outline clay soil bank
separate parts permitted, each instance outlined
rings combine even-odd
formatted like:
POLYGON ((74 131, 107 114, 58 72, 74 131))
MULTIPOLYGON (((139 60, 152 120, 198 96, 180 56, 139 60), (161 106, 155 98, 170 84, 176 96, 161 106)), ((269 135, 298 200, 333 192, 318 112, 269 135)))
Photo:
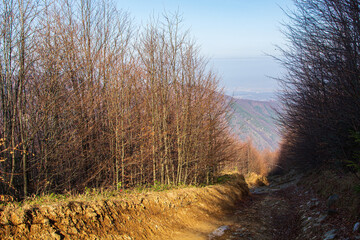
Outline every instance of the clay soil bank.
POLYGON ((1 239, 120 239, 208 239, 208 234, 224 222, 224 218, 250 193, 243 176, 237 175, 235 179, 227 183, 200 188, 186 188, 161 192, 155 192, 139 194, 128 194, 124 197, 115 197, 107 199, 87 201, 67 201, 44 205, 31 205, 26 207, 8 206, 0 211, 0 233, 1 239))

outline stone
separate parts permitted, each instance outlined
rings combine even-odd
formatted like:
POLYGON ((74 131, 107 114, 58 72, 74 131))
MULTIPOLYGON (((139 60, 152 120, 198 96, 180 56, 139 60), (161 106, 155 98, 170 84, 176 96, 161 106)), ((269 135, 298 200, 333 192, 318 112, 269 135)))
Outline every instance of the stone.
POLYGON ((68 229, 68 233, 74 235, 78 234, 78 229, 74 227, 70 227, 72 228, 68 229))
POLYGON ((15 213, 14 211, 11 215, 10 220, 13 225, 19 225, 23 223, 24 223, 24 214, 16 211, 15 213))
POLYGON ((52 232, 51 235, 51 239, 60 240, 61 240, 61 235, 56 232, 52 232))
POLYGON ((322 215, 318 218, 317 222, 320 223, 321 223, 326 219, 327 215, 322 215))
POLYGON ((330 240, 335 239, 336 235, 337 235, 336 231, 338 230, 334 229, 332 230, 331 230, 326 233, 325 232, 324 239, 325 240, 330 240))
POLYGON ((308 209, 312 209, 311 210, 315 208, 319 205, 319 201, 309 201, 307 204, 307 206, 310 208, 308 209))
POLYGON ((96 219, 98 216, 99 215, 95 212, 93 211, 89 211, 86 213, 86 217, 90 219, 96 219))
POLYGON ((216 229, 216 230, 211 233, 211 235, 215 237, 219 237, 223 235, 225 232, 226 231, 230 229, 229 226, 222 226, 216 229))
POLYGON ((359 222, 355 223, 355 224, 353 228, 353 232, 359 232, 360 228, 360 222, 359 222))
POLYGON ((339 196, 336 194, 334 194, 332 195, 328 198, 326 203, 328 210, 328 214, 332 214, 337 213, 336 207, 337 203, 339 200, 339 196))
POLYGON ((4 214, 4 215, 1 216, 0 220, 0 224, 3 225, 9 225, 10 224, 8 218, 8 216, 4 214))
POLYGON ((48 218, 44 218, 42 221, 42 224, 49 226, 50 224, 50 220, 48 218))

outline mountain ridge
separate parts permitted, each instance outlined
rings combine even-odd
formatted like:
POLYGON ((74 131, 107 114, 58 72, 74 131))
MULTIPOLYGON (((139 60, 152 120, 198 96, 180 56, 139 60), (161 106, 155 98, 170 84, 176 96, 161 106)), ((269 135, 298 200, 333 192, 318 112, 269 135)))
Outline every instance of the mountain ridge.
POLYGON ((241 141, 246 141, 251 140, 255 147, 261 150, 270 149, 268 150, 274 151, 278 148, 280 137, 277 122, 278 113, 281 109, 280 104, 276 101, 272 100, 268 101, 264 101, 245 99, 241 99, 227 96, 231 111, 231 115, 229 119, 229 123, 232 131, 241 141))

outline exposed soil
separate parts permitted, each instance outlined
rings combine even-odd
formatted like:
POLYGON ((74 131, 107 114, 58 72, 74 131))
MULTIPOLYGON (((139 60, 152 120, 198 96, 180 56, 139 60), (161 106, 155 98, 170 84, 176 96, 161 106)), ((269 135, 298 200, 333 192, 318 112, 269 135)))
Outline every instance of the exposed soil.
MULTIPOLYGON (((356 221, 350 220, 349 213, 340 207, 336 207, 336 213, 329 215, 326 203, 326 199, 319 196, 306 185, 302 184, 303 179, 301 174, 293 172, 283 176, 276 176, 269 178, 268 186, 254 187, 249 191, 243 178, 237 176, 236 180, 223 185, 217 185, 204 188, 192 188, 156 193, 143 194, 138 196, 129 196, 125 199, 111 199, 92 202, 70 202, 49 206, 33 206, 29 209, 13 208, 0 211, 0 239, 154 239, 195 240, 209 239, 213 240, 244 239, 263 240, 272 239, 276 240, 289 239, 299 240, 308 239, 360 239, 360 233, 352 230, 356 221)), ((259 178, 254 181, 263 186, 264 179, 259 178)))
POLYGON ((333 239, 360 239, 360 233, 353 233, 353 227, 355 222, 348 221, 349 217, 347 213, 338 208, 336 213, 329 215, 326 204, 326 200, 319 197, 313 192, 297 183, 302 180, 302 176, 294 173, 283 176, 273 177, 269 179, 270 185, 251 189, 251 193, 249 197, 238 206, 228 218, 230 224, 224 225, 209 234, 209 238, 213 240, 242 239, 272 239, 276 240, 289 239, 324 239, 328 240, 333 239))
POLYGON ((241 199, 250 193, 243 177, 237 174, 233 180, 225 184, 209 186, 202 188, 191 188, 139 194, 126 194, 107 199, 88 201, 68 201, 46 205, 22 207, 16 206, 8 206, 0 211, 0 239, 125 239, 169 239, 186 229, 195 229, 198 236, 204 237, 221 223, 217 220, 222 218, 229 209, 234 209, 241 199), (200 222, 205 223, 197 228, 193 227, 200 222))

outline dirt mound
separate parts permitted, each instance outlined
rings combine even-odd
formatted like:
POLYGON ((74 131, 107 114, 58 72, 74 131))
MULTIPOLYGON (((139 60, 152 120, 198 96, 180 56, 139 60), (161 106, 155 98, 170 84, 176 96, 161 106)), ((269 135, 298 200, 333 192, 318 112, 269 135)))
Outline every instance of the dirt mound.
POLYGON ((0 217, 0 235, 2 239, 130 239, 157 239, 162 238, 171 239, 175 235, 185 229, 192 228, 201 221, 208 221, 223 216, 227 210, 233 208, 249 191, 243 177, 238 175, 235 180, 225 184, 210 186, 202 188, 187 188, 162 192, 139 194, 127 194, 122 197, 92 201, 72 201, 50 205, 30 206, 26 208, 16 207, 8 207, 2 210, 0 217))

